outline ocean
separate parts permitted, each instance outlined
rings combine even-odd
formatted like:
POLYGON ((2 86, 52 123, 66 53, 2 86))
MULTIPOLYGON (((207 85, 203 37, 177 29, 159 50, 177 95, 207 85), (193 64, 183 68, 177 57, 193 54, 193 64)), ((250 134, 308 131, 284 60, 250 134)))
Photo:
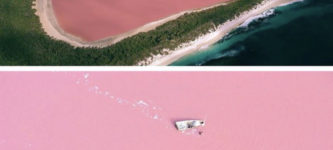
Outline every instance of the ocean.
POLYGON ((333 65, 333 0, 304 0, 304 1, 278 7, 267 11, 263 14, 254 18, 249 22, 243 24, 216 43, 203 50, 184 57, 171 64, 173 66, 265 66, 269 65, 276 66, 297 66, 318 65, 322 66, 333 65))

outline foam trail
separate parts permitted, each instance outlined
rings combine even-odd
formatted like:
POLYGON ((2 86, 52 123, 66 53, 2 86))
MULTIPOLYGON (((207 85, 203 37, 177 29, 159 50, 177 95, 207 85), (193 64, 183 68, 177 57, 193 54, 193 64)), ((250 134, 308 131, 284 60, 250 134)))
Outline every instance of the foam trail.
POLYGON ((248 18, 244 23, 239 26, 240 27, 248 27, 248 25, 254 21, 256 21, 256 20, 268 17, 274 14, 275 13, 275 9, 270 9, 266 11, 259 15, 252 17, 248 18))
POLYGON ((136 111, 140 112, 145 116, 149 118, 154 120, 163 121, 167 122, 167 120, 164 120, 162 116, 162 108, 158 106, 153 104, 152 102, 145 100, 131 100, 127 99, 117 96, 113 95, 111 91, 101 89, 99 85, 93 84, 89 82, 90 74, 86 73, 85 73, 80 77, 79 77, 75 83, 78 84, 82 84, 88 87, 88 91, 98 95, 106 97, 113 102, 119 105, 121 105, 129 107, 136 111))

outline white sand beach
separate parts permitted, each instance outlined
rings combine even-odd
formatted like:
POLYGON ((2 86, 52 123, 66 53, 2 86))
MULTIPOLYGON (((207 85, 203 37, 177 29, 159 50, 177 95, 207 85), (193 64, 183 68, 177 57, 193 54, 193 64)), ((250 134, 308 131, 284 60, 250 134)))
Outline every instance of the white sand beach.
POLYGON ((167 49, 163 50, 169 53, 166 55, 156 55, 138 63, 138 65, 163 66, 168 65, 177 60, 185 56, 190 54, 201 50, 208 47, 221 39, 233 30, 240 26, 250 18, 258 15, 270 9, 283 5, 284 5, 302 0, 266 0, 251 10, 243 13, 238 17, 223 24, 219 26, 213 31, 207 34, 200 36, 196 40, 183 44, 174 50, 169 50, 167 49))

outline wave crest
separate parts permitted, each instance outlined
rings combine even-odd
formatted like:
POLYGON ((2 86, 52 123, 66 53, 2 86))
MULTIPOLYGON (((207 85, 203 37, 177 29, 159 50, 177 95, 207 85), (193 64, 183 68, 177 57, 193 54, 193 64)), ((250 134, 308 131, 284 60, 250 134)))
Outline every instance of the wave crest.
POLYGON ((256 21, 256 20, 269 17, 275 14, 275 9, 270 9, 266 11, 261 14, 259 14, 259 15, 248 18, 244 23, 239 26, 240 27, 248 27, 248 25, 254 21, 256 21))

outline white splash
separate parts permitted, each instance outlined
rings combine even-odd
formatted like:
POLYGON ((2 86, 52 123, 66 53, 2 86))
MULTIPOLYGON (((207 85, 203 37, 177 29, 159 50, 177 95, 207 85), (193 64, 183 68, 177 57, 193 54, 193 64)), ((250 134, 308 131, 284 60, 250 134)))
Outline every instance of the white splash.
MULTIPOLYGON (((77 80, 76 83, 79 84, 82 82, 86 84, 82 84, 88 87, 88 91, 99 95, 102 96, 104 96, 116 104, 117 104, 130 107, 131 108, 135 111, 137 111, 141 113, 145 116, 151 119, 156 120, 162 121, 161 112, 162 108, 152 104, 152 103, 149 102, 144 100, 130 100, 116 96, 113 95, 111 91, 106 90, 102 90, 99 86, 88 82, 88 78, 90 77, 91 78, 89 74, 88 73, 84 73, 82 77, 77 80)), ((169 123, 166 119, 165 122, 167 122, 169 123)))
POLYGON ((84 75, 84 79, 88 79, 89 75, 89 73, 85 73, 84 75))
POLYGON ((146 101, 140 100, 137 102, 138 105, 143 106, 148 106, 148 103, 144 102, 146 101))
POLYGON ((270 9, 266 11, 259 15, 248 18, 244 23, 239 26, 240 27, 246 27, 252 22, 256 20, 268 17, 274 14, 275 13, 275 9, 270 9))
POLYGON ((158 115, 156 113, 153 117, 153 119, 159 119, 158 115))

